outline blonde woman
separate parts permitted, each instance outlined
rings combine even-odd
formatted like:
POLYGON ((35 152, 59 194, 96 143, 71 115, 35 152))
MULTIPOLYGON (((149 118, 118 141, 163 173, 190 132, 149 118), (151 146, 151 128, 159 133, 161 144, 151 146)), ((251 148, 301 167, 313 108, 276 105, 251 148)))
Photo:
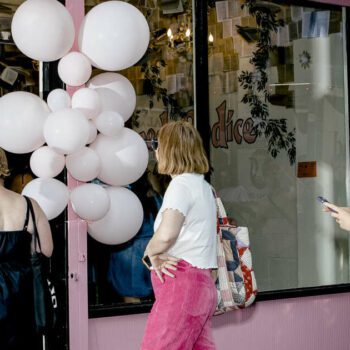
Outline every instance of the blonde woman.
POLYGON ((36 202, 23 197, 19 194, 4 187, 4 180, 9 174, 8 164, 5 152, 0 147, 0 349, 17 350, 36 347, 36 339, 33 333, 33 311, 32 280, 30 260, 32 245, 32 234, 34 230, 34 223, 30 214, 28 204, 31 203, 34 209, 35 220, 43 254, 51 256, 53 249, 53 244, 50 226, 45 214, 36 202))
POLYGON ((211 333, 211 318, 215 310, 217 301, 217 292, 211 276, 211 269, 217 268, 216 251, 216 206, 211 187, 204 179, 204 174, 209 171, 208 161, 203 148, 201 137, 195 128, 187 122, 179 121, 166 124, 159 131, 158 139, 153 142, 158 163, 158 170, 160 174, 171 175, 172 179, 165 193, 162 205, 155 220, 153 236, 146 248, 143 261, 151 267, 152 281, 155 297, 155 302, 148 318, 141 350, 210 350, 215 348, 211 333))

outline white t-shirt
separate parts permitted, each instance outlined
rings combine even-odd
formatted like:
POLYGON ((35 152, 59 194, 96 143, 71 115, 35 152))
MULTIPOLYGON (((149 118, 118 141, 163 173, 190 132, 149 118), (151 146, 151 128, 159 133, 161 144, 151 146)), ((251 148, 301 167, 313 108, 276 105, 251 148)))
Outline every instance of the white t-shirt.
POLYGON ((155 220, 154 231, 158 229, 162 219, 162 213, 167 209, 176 209, 185 216, 184 224, 176 241, 167 253, 178 258, 186 261, 196 267, 206 269, 213 268, 217 268, 216 243, 216 223, 217 219, 216 212, 216 205, 213 193, 211 187, 202 174, 189 173, 185 173, 180 175, 175 176, 170 183, 165 193, 162 205, 155 220))

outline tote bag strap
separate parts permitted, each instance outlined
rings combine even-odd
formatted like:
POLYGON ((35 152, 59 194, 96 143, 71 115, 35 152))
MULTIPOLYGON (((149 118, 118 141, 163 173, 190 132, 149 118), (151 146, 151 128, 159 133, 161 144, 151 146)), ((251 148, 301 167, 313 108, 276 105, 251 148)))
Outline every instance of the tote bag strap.
POLYGON ((216 203, 217 212, 217 216, 219 221, 219 224, 224 225, 224 224, 228 224, 228 220, 227 216, 226 211, 220 198, 215 190, 213 186, 212 187, 212 191, 214 195, 216 203))
POLYGON ((34 249, 34 253, 36 250, 36 246, 38 242, 38 245, 41 252, 41 248, 40 237, 39 239, 37 228, 35 215, 32 203, 30 199, 28 197, 24 196, 24 199, 25 197, 31 216, 33 221, 34 233, 33 231, 34 249))

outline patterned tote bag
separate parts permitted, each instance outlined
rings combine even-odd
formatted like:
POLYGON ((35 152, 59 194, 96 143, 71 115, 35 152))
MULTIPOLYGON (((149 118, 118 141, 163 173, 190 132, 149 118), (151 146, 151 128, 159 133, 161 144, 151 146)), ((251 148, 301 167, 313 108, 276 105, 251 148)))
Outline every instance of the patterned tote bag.
POLYGON ((249 232, 247 227, 243 227, 231 225, 227 217, 225 209, 221 200, 217 195, 215 190, 213 189, 217 207, 217 256, 218 268, 216 271, 216 285, 218 293, 218 303, 215 315, 221 314, 228 311, 245 308, 251 305, 255 300, 257 293, 257 287, 256 280, 252 264, 252 259, 250 247, 249 232))

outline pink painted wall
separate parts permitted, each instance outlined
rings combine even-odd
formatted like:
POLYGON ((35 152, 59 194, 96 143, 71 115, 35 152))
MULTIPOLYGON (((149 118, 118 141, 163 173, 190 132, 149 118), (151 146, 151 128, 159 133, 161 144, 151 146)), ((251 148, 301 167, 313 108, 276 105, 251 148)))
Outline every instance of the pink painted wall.
MULTIPOLYGON (((224 315, 214 317, 214 336, 218 350, 246 349, 253 350, 350 350, 349 332, 350 326, 350 293, 311 297, 297 298, 258 302, 250 308, 245 310, 233 311, 224 315)), ((117 349, 130 350, 139 350, 147 315, 147 314, 89 319, 89 350, 113 350, 117 349)))

